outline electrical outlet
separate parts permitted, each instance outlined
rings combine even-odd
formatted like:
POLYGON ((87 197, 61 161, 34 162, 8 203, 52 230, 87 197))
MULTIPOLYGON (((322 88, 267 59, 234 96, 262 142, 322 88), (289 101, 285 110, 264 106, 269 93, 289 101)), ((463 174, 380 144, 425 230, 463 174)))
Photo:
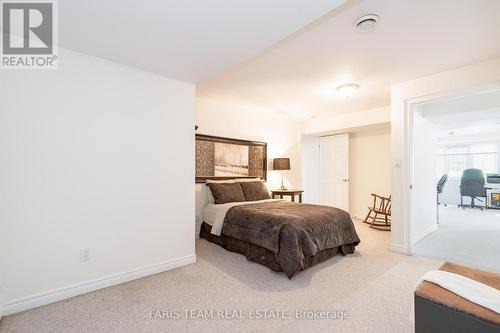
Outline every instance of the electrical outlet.
POLYGON ((90 253, 88 249, 84 249, 82 250, 81 251, 81 261, 83 262, 90 261, 90 253))

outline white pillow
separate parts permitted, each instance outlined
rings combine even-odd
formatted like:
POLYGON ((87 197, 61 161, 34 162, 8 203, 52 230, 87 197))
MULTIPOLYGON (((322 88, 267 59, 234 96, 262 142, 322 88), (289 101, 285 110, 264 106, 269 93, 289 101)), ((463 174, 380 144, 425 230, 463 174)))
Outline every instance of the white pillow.
MULTIPOLYGON (((206 186, 207 191, 207 195, 208 203, 214 204, 215 202, 215 200, 209 186, 206 186)), ((228 179, 230 180, 206 180, 206 183, 233 183, 237 182, 233 179, 228 179)))
POLYGON ((264 181, 260 178, 239 178, 234 181, 239 182, 249 182, 262 181, 262 182, 264 181))

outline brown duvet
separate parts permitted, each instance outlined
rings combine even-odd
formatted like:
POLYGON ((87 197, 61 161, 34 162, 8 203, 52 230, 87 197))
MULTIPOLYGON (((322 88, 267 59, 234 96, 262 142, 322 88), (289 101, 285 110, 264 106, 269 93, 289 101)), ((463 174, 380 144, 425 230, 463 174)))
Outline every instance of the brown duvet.
POLYGON ((335 254, 339 251, 343 254, 353 253, 355 247, 360 241, 349 214, 343 210, 327 206, 294 203, 283 201, 278 201, 236 206, 229 209, 226 215, 222 231, 223 236, 227 236, 233 239, 254 245, 272 252, 278 265, 290 278, 299 271, 309 266, 311 260, 316 262, 315 257, 327 253, 335 254))

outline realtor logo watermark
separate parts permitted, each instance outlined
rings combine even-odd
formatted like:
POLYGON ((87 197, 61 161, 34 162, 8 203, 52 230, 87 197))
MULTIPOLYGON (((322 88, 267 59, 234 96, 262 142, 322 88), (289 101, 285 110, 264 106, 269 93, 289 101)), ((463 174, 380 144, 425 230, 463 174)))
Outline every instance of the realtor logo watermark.
POLYGON ((5 69, 31 69, 36 68, 49 69, 53 69, 57 68, 57 20, 56 5, 54 1, 14 1, 1 1, 1 17, 2 21, 1 26, 2 31, 1 46, 2 57, 1 61, 0 68, 5 69))

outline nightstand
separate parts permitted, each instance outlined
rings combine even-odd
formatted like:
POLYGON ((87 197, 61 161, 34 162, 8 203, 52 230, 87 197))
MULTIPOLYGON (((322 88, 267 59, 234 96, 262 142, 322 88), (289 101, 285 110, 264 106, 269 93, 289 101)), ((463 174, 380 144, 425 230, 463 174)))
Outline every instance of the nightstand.
POLYGON ((288 189, 284 190, 279 189, 275 190, 271 190, 271 197, 274 199, 277 195, 281 199, 283 199, 283 196, 290 196, 292 202, 295 202, 295 198, 298 194, 299 201, 297 202, 302 203, 302 196, 303 190, 295 189, 288 189))

